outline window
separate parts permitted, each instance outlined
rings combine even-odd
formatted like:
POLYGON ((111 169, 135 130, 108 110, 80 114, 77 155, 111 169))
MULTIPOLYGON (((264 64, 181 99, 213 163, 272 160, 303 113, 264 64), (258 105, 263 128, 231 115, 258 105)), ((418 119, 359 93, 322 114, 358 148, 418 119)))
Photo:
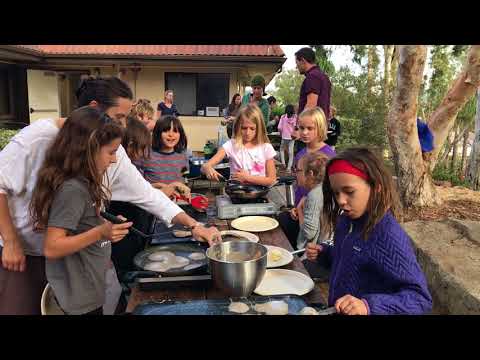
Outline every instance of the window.
POLYGON ((11 89, 10 78, 9 73, 7 68, 0 68, 0 117, 5 118, 10 117, 12 112, 11 105, 11 89))
POLYGON ((219 107, 219 116, 223 108, 227 106, 229 102, 229 74, 219 73, 165 73, 165 82, 166 88, 174 91, 174 100, 180 115, 197 115, 199 110, 204 110, 208 107, 219 107))

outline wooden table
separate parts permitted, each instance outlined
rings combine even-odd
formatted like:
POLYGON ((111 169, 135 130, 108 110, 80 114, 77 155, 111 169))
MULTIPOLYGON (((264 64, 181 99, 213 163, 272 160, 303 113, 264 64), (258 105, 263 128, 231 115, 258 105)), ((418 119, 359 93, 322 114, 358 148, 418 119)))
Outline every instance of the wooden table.
MULTIPOLYGON (((150 301, 175 300, 194 300, 217 299, 221 299, 227 296, 213 286, 207 288, 184 288, 180 287, 176 289, 167 289, 148 291, 142 291, 136 285, 132 290, 127 307, 126 312, 132 312, 136 306, 143 302, 150 301)), ((279 226, 276 229, 265 232, 256 233, 260 240, 261 244, 278 246, 293 252, 293 250, 290 243, 279 226)), ((311 292, 301 297, 308 303, 326 303, 325 289, 321 286, 315 286, 311 292)), ((309 275, 303 264, 297 255, 294 255, 294 260, 289 264, 281 268, 298 271, 304 274, 309 275)), ((225 230, 232 229, 229 221, 214 219, 215 225, 220 230, 225 230)))

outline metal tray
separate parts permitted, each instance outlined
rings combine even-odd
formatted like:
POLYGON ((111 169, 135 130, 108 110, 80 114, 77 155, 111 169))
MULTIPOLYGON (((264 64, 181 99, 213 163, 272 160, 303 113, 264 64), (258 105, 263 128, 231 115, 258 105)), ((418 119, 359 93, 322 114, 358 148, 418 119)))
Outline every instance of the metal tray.
MULTIPOLYGON (((133 261, 136 267, 141 270, 145 270, 144 266, 149 262, 148 257, 152 253, 160 251, 168 251, 173 253, 177 256, 182 256, 188 258, 189 255, 195 252, 201 252, 205 253, 206 247, 200 243, 194 242, 195 243, 174 244, 170 244, 159 246, 153 246, 145 250, 140 252, 135 256, 133 261)), ((170 269, 164 272, 155 272, 151 271, 152 273, 156 273, 163 276, 184 276, 205 273, 208 264, 208 260, 206 257, 201 260, 190 260, 189 264, 198 264, 201 266, 188 270, 184 270, 184 268, 178 268, 170 269)))
POLYGON ((199 300, 181 301, 145 302, 137 306, 132 313, 134 315, 264 315, 253 310, 253 305, 275 300, 284 300, 288 305, 289 311, 289 315, 298 315, 301 310, 307 306, 311 306, 318 310, 322 310, 327 307, 322 304, 308 305, 301 297, 293 295, 281 295, 277 296, 251 296, 247 298, 233 299, 219 299, 199 300), (249 304, 250 310, 244 314, 238 314, 229 312, 228 308, 232 301, 240 301, 249 304))

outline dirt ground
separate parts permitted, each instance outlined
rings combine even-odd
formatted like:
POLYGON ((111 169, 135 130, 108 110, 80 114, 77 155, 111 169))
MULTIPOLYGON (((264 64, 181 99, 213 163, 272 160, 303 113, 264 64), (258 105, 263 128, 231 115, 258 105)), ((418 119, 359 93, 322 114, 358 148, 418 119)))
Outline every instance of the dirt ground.
POLYGON ((464 187, 451 187, 437 186, 437 190, 445 203, 441 206, 418 208, 411 208, 404 210, 404 222, 419 220, 442 220, 446 218, 465 220, 480 221, 480 191, 474 191, 464 187))

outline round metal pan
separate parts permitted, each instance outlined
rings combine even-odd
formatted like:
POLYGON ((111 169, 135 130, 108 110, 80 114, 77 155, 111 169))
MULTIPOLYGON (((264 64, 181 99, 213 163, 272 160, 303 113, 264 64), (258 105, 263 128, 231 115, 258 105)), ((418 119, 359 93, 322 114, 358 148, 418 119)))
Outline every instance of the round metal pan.
POLYGON ((257 185, 242 184, 234 181, 229 181, 225 187, 225 191, 230 197, 230 198, 243 200, 244 199, 254 199, 259 198, 265 196, 269 192, 270 188, 265 186, 257 185))
POLYGON ((175 268, 162 272, 154 271, 158 274, 164 276, 187 276, 201 273, 205 273, 208 265, 208 261, 206 257, 201 260, 193 260, 189 258, 189 255, 193 253, 200 252, 205 253, 206 249, 197 243, 186 243, 181 244, 170 244, 158 246, 153 246, 145 250, 138 253, 134 258, 133 262, 138 269, 145 271, 152 271, 147 269, 143 266, 152 261, 148 259, 148 256, 156 252, 163 251, 168 251, 173 253, 177 256, 181 256, 186 258, 190 261, 188 265, 196 264, 198 266, 192 269, 186 270, 183 268, 175 268))

